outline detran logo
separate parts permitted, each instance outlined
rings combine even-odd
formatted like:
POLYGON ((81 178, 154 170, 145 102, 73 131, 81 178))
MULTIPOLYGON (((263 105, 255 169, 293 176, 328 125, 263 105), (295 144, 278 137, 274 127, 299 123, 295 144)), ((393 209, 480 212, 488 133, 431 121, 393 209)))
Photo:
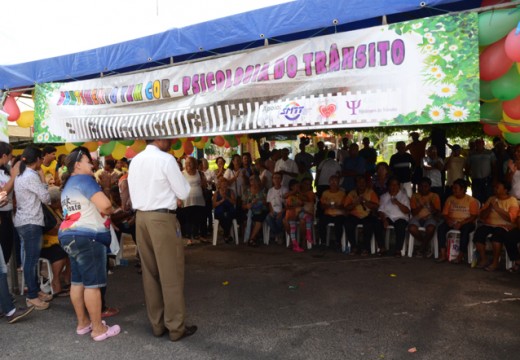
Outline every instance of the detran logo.
POLYGON ((301 115, 304 109, 304 106, 300 106, 297 102, 290 102, 284 107, 280 113, 280 115, 283 115, 287 120, 292 121, 297 120, 301 115))

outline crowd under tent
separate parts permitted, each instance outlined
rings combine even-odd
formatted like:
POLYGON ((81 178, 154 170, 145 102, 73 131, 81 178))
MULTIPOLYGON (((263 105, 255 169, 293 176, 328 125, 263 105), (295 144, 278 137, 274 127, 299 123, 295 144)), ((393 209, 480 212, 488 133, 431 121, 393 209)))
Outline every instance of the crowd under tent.
POLYGON ((232 133, 269 133, 337 128, 364 127, 479 121, 478 23, 476 10, 486 3, 500 6, 501 1, 464 0, 411 1, 407 0, 375 1, 344 0, 335 2, 295 0, 169 30, 156 34, 71 54, 0 65, 0 86, 3 90, 3 99, 35 90, 35 143, 49 143, 115 139, 142 139, 160 137, 213 136, 232 133))

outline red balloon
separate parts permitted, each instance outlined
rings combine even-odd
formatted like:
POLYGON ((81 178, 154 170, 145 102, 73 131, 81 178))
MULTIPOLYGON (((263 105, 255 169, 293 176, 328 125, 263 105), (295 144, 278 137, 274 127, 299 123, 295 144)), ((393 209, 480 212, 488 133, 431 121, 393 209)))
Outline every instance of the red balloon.
POLYGON ((6 98, 6 99, 4 103, 3 110, 5 112, 9 115, 8 117, 8 121, 17 121, 20 116, 20 110, 18 106, 14 97, 10 95, 6 98))
POLYGON ((506 37, 505 37, 487 47, 480 55, 480 76, 481 80, 488 81, 496 80, 506 74, 513 64, 515 62, 506 55, 505 46, 506 37))
POLYGON ((503 111, 511 118, 514 119, 520 119, 520 96, 517 97, 511 100, 505 101, 502 104, 503 111))
POLYGON ((216 136, 213 141, 214 144, 218 146, 222 146, 224 145, 226 141, 225 140, 222 136, 216 136))
POLYGON ((516 29, 512 29, 508 35, 507 34, 506 40, 504 45, 505 51, 508 57, 515 62, 520 62, 520 34, 516 35, 516 29))
POLYGON ((520 126, 517 126, 504 124, 505 127, 509 132, 514 133, 519 133, 520 131, 520 126))
POLYGON ((186 141, 183 145, 184 153, 188 155, 192 154, 194 147, 192 141, 186 141))
POLYGON ((491 136, 498 136, 502 133, 501 132, 497 125, 489 124, 484 124, 483 126, 483 130, 486 135, 491 136))
POLYGON ((130 147, 129 147, 126 149, 125 156, 127 159, 130 159, 136 156, 137 154, 137 152, 133 149, 130 147))

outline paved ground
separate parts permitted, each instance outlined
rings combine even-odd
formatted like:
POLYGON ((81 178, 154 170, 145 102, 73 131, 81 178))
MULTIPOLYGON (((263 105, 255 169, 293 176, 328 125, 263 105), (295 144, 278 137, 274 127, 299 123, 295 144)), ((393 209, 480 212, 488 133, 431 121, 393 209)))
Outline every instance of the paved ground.
POLYGON ((110 324, 119 323, 124 331, 118 337, 96 344, 87 336, 76 336, 73 310, 67 298, 54 299, 50 310, 33 313, 23 321, 12 325, 0 321, 0 359, 21 359, 40 358, 73 359, 341 359, 520 359, 520 276, 502 272, 490 273, 460 265, 438 264, 426 259, 403 259, 350 256, 323 250, 314 250, 297 255, 279 246, 253 248, 230 245, 197 245, 186 250, 186 292, 188 323, 199 325, 199 330, 194 336, 173 344, 165 337, 158 339, 151 335, 145 312, 141 279, 133 266, 119 267, 109 279, 108 303, 121 309, 121 314, 108 320, 110 324))

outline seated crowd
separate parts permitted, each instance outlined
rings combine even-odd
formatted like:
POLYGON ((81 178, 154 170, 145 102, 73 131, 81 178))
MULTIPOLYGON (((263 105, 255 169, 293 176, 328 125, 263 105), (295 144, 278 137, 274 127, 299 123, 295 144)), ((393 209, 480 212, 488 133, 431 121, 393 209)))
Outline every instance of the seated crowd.
MULTIPOLYGON (((419 248, 411 250, 419 257, 433 257, 433 240, 438 241, 439 255, 435 261, 461 263, 473 254, 468 254, 468 243, 473 240, 477 259, 475 266, 490 271, 497 269, 503 245, 513 263, 512 271, 520 271, 520 255, 516 245, 519 241, 518 197, 513 195, 520 184, 520 146, 515 148, 514 160, 506 159, 503 164, 504 176, 493 177, 496 161, 483 147, 483 141, 477 139, 475 148, 469 152, 467 159, 462 158, 460 145, 451 146, 452 153, 445 162, 439 157, 435 145, 426 149, 422 163, 418 166, 404 143, 398 143, 397 151, 389 163, 381 162, 370 166, 355 143, 348 146, 341 163, 335 158, 337 154, 332 151, 314 155, 306 154, 304 145, 294 161, 288 157, 288 149, 264 151, 263 156, 252 163, 250 154, 234 155, 227 169, 223 158, 217 159, 218 169, 211 173, 211 188, 215 189, 210 202, 215 217, 223 228, 225 241, 230 242, 232 221, 236 220, 247 243, 251 246, 259 246, 262 229, 268 229, 270 241, 281 243, 287 238, 296 253, 316 245, 328 244, 332 240, 332 247, 339 248, 343 239, 350 254, 369 255, 375 244, 377 255, 382 256, 389 252, 398 258, 403 255, 408 234, 414 237, 419 248), (458 235, 460 243, 458 254, 454 257, 450 247, 453 230, 458 235), (474 174, 483 173, 483 160, 488 160, 491 171, 485 179, 476 178, 474 174), (314 183, 317 193, 313 191, 310 166, 316 166, 318 172, 314 183), (491 242, 492 258, 487 258, 486 241, 491 242), (390 229, 394 235, 391 249, 387 249, 390 229), (478 198, 467 194, 469 185, 478 198), (308 155, 311 160, 306 163, 302 154, 308 155)), ((210 171, 199 166, 202 179, 210 171)))

